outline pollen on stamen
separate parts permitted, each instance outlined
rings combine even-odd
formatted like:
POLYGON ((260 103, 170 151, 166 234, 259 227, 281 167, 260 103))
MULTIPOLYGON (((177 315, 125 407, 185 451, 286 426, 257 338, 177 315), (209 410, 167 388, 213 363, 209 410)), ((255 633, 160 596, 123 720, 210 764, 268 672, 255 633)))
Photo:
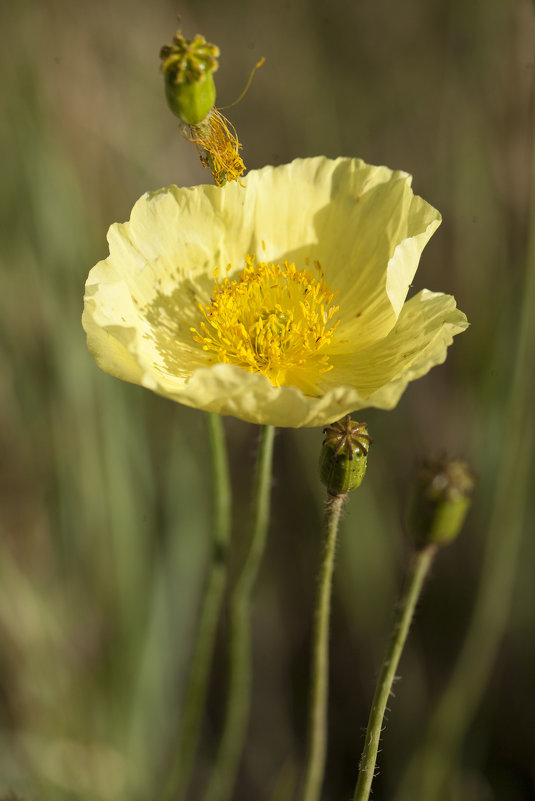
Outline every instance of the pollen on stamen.
POLYGON ((211 170, 215 183, 219 186, 223 185, 228 181, 238 180, 245 170, 245 165, 239 153, 242 147, 233 125, 214 107, 200 124, 187 126, 185 135, 188 140, 195 144, 202 164, 211 170))
POLYGON ((322 375, 332 369, 328 351, 339 322, 335 318, 340 308, 334 304, 336 293, 324 281, 321 272, 319 278, 309 271, 297 269, 293 262, 274 263, 256 262, 253 255, 245 257, 246 267, 232 281, 226 276, 219 284, 216 280, 210 301, 200 309, 202 317, 197 328, 191 328, 194 340, 208 353, 212 354, 212 361, 236 365, 251 372, 265 375, 274 386, 293 385, 310 394, 320 394, 318 386, 322 375))

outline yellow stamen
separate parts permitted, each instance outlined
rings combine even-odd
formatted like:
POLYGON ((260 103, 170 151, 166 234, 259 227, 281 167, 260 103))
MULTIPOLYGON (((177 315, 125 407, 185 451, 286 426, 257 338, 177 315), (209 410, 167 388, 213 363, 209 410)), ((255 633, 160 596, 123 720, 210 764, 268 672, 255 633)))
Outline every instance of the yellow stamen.
POLYGON ((281 264, 260 262, 256 265, 254 257, 246 256, 246 266, 235 280, 224 279, 220 284, 215 283, 210 303, 199 307, 203 317, 198 329, 191 328, 195 341, 202 345, 203 350, 214 353, 213 361, 237 365, 249 371, 264 374, 274 386, 289 385, 297 386, 308 394, 319 394, 318 382, 322 374, 332 369, 326 349, 338 325, 333 319, 339 309, 333 302, 337 293, 333 292, 323 279, 320 265, 316 263, 319 275, 306 270, 298 270, 294 264, 286 261, 281 264))
POLYGON ((217 185, 221 186, 227 181, 238 180, 246 168, 238 152, 242 147, 239 141, 235 130, 231 123, 214 107, 200 124, 188 126, 188 133, 187 138, 196 145, 202 164, 210 169, 217 185))

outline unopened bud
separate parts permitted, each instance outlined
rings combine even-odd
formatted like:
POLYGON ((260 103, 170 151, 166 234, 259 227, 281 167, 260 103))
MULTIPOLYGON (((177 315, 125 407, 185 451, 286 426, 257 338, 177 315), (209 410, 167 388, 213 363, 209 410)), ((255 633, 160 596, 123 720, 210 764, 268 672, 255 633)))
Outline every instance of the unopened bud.
POLYGON ((453 541, 459 534, 470 506, 476 478, 465 460, 459 459, 451 459, 441 457, 433 461, 425 461, 419 473, 417 488, 411 516, 414 535, 417 545, 421 547, 429 544, 444 545, 453 541))
POLYGON ((187 125, 196 125, 204 121, 215 104, 216 92, 213 74, 218 67, 219 50, 217 46, 206 42, 203 36, 198 34, 191 40, 187 40, 177 31, 171 45, 162 47, 160 52, 161 70, 164 75, 166 98, 171 111, 187 125))
POLYGON ((368 450, 372 440, 368 433, 366 424, 353 421, 349 415, 344 418, 324 428, 324 437, 320 459, 320 476, 330 495, 335 496, 345 494, 349 491, 360 486, 364 478, 366 471, 368 450))

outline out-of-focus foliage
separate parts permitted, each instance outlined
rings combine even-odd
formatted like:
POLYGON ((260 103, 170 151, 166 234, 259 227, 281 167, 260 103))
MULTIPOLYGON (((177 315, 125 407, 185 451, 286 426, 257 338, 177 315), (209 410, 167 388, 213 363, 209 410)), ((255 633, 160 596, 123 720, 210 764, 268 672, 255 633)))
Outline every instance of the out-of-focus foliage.
MULTIPOLYGON (((452 348, 446 364, 410 387, 395 411, 364 414, 374 441, 366 481, 348 504, 341 536, 333 609, 330 739, 325 799, 348 798, 354 784, 366 716, 404 565, 408 542, 402 521, 414 459, 443 449, 469 458, 480 479, 464 534, 437 562, 412 630, 389 720, 373 797, 392 800, 459 649, 477 589, 495 483, 525 269, 535 31, 534 8, 528 1, 426 0, 362 2, 275 0, 265 4, 190 0, 178 7, 166 0, 84 4, 67 0, 19 1, 3 8, 1 151, 3 166, 0 193, 3 254, 0 278, 0 792, 48 801, 142 801, 156 797, 191 650, 209 543, 211 490, 204 416, 99 373, 87 352, 80 319, 84 280, 91 265, 108 254, 104 234, 110 222, 125 220, 139 194, 164 185, 206 182, 207 175, 167 109, 157 55, 180 14, 183 32, 203 34, 221 47, 217 104, 231 102, 260 56, 267 58, 245 100, 228 112, 242 139, 248 169, 315 154, 356 156, 413 173, 415 190, 442 212, 444 223, 425 251, 415 286, 453 293, 473 326, 452 348)), ((310 627, 323 496, 317 471, 321 431, 281 431, 276 440, 273 517, 267 553, 257 589, 254 627, 255 671, 253 717, 235 799, 289 799, 304 753, 310 627)), ((533 772, 534 728, 524 710, 535 670, 534 595, 535 540, 526 536, 518 562, 508 630, 492 678, 461 755, 456 780, 461 801, 525 801, 535 796, 533 772)), ((235 529, 243 531, 254 451, 254 427, 228 419, 235 497, 235 529)), ((220 730, 225 644, 223 624, 195 789, 201 792, 220 730)))

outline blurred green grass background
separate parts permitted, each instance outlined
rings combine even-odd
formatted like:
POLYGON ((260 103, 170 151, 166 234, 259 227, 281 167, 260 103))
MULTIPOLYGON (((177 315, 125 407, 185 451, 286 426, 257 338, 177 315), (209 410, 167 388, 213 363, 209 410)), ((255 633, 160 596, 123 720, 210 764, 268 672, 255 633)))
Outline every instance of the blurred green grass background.
MULTIPOLYGON (((210 180, 165 105, 157 52, 180 24, 186 36, 200 32, 222 49, 217 102, 224 105, 238 95, 254 62, 267 57, 246 98, 228 113, 239 132, 248 169, 310 155, 348 155, 412 172, 415 191, 443 212, 443 224, 424 252, 414 286, 453 293, 472 326, 452 347, 446 364, 409 388, 395 411, 364 413, 374 439, 367 480, 348 506, 341 534, 333 604, 330 741, 324 799, 349 798, 354 785, 367 713, 408 551, 402 516, 416 458, 443 451, 468 457, 480 478, 473 508, 461 540, 441 555, 420 604, 389 716, 374 793, 376 801, 392 800, 458 654, 477 592, 492 505, 500 475, 500 446, 509 422, 505 415, 526 268, 535 13, 529 0, 421 0, 365 2, 273 0, 268 4, 207 0, 182 2, 21 0, 3 8, 1 151, 4 172, 0 192, 3 256, 0 277, 0 790, 40 801, 146 801, 160 797, 160 768, 169 730, 179 713, 209 549, 211 486, 204 416, 100 373, 87 352, 80 320, 84 281, 91 266, 107 254, 105 232, 112 221, 124 221, 141 193, 171 183, 188 185, 210 180)), ((272 526, 255 599, 254 634, 255 685, 250 737, 234 798, 288 801, 303 759, 311 617, 323 499, 316 468, 322 433, 318 430, 282 431, 277 434, 272 526)), ((414 801, 527 801, 535 798, 535 735, 532 688, 535 665, 533 498, 526 501, 524 535, 516 563, 508 625, 488 687, 461 749, 453 781, 435 799, 413 797, 414 801)), ((200 797, 220 731, 225 669, 225 625, 223 621, 192 798, 200 797)), ((255 427, 228 418, 237 530, 243 528, 254 455, 255 427)))

